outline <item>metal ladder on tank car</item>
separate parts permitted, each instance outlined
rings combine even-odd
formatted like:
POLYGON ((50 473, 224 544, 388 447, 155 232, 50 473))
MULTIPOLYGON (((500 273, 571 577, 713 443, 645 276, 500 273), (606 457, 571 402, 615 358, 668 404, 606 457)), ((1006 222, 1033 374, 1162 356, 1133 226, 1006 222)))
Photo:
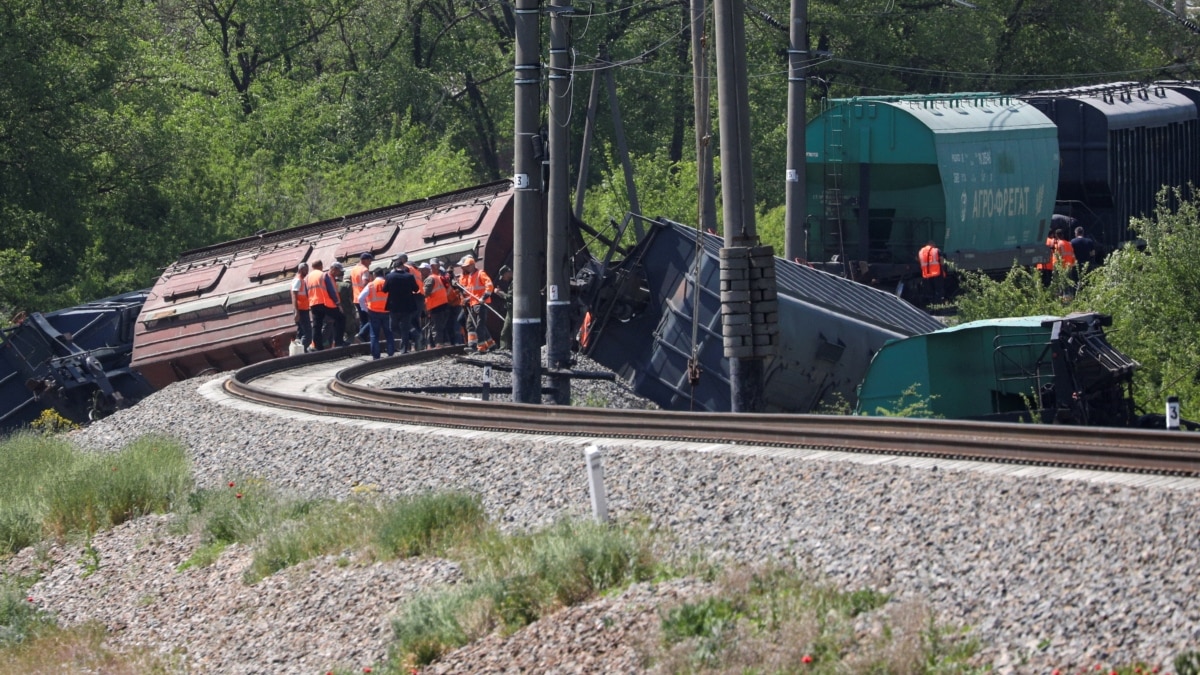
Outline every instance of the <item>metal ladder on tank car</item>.
POLYGON ((844 230, 841 207, 842 201, 843 166, 845 161, 844 143, 845 121, 845 104, 831 106, 826 119, 824 142, 823 200, 824 220, 827 225, 825 231, 831 243, 836 245, 838 252, 838 259, 842 262, 846 277, 853 280, 855 276, 853 268, 846 256, 844 230))

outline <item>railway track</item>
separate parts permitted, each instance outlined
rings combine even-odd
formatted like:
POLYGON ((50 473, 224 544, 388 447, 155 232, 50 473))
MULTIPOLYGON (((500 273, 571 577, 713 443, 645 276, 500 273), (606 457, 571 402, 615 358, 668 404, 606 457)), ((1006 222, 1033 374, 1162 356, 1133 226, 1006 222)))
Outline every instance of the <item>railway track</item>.
POLYGON ((355 384, 373 373, 462 354, 461 348, 439 349, 374 361, 356 362, 300 392, 295 379, 290 386, 263 386, 268 379, 319 363, 333 364, 344 357, 365 354, 365 346, 262 362, 239 370, 225 382, 225 390, 233 396, 272 407, 351 418, 428 426, 498 432, 767 446, 977 461, 1175 476, 1200 476, 1200 434, 1166 431, 868 417, 703 413, 550 406, 446 398, 424 394, 396 392, 355 384))

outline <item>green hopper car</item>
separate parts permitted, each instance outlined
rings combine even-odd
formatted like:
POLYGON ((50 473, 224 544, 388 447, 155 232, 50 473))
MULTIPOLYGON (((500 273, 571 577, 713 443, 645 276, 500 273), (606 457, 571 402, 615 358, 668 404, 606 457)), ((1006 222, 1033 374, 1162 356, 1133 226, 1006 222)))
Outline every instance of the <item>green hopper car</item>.
POLYGON ((807 125, 807 258, 812 266, 876 286, 920 278, 916 254, 930 239, 940 247, 944 255, 961 268, 990 271, 1008 269, 1015 261, 1027 266, 1044 260, 1058 179, 1059 155, 1056 125, 1038 109, 1018 99, 990 94, 964 94, 898 97, 864 97, 830 100, 824 111, 807 125))
POLYGON ((1035 420, 1040 422, 1108 426, 1143 426, 1133 413, 1132 376, 1139 364, 1110 346, 1102 329, 1111 323, 1108 317, 1092 313, 1065 317, 1039 316, 977 321, 887 343, 874 357, 859 390, 858 413, 868 415, 894 414, 904 408, 914 408, 924 415, 943 418, 1006 421, 1035 420))

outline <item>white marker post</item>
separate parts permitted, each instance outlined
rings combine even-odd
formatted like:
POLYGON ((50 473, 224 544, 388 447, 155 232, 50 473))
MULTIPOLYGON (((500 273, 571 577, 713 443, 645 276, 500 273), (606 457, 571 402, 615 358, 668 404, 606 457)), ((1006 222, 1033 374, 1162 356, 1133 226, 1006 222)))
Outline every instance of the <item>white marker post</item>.
POLYGON ((491 365, 485 365, 483 373, 483 378, 481 396, 481 401, 490 401, 491 370, 491 365))
POLYGON ((1171 430, 1178 431, 1180 427, 1180 409, 1179 398, 1176 396, 1168 396, 1166 404, 1166 429, 1171 430))
POLYGON ((607 501, 603 479, 603 471, 601 459, 601 451, 595 444, 586 448, 584 453, 586 461, 593 513, 594 519, 598 522, 603 523, 608 521, 607 506, 607 501))

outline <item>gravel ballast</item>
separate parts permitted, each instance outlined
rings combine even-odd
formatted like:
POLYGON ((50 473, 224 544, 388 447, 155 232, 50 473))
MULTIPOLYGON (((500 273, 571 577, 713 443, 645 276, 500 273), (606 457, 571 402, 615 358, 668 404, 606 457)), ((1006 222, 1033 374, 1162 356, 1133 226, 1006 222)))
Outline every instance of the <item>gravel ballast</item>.
MULTIPOLYGON (((871 586, 901 601, 921 601, 945 624, 967 627, 984 647, 979 659, 1002 672, 1036 672, 1139 661, 1167 666, 1180 651, 1200 648, 1200 529, 1196 525, 1200 496, 1197 491, 981 474, 970 471, 889 466, 691 450, 614 441, 601 442, 610 513, 616 519, 643 517, 670 536, 676 551, 747 562, 792 561, 849 589, 871 586)), ((211 568, 175 571, 200 542, 167 532, 163 517, 144 518, 95 537, 101 568, 84 578, 77 551, 62 546, 23 552, 5 565, 9 571, 47 570, 31 596, 66 625, 94 619, 108 626, 114 646, 158 650, 199 672, 322 672, 335 667, 358 669, 384 659, 391 636, 387 619, 417 590, 455 581, 461 574, 453 563, 433 560, 367 562, 331 556, 285 571, 248 588, 240 579, 250 554, 234 546, 211 568)), ((253 477, 304 495, 344 498, 356 484, 375 486, 386 495, 453 489, 478 493, 493 520, 510 529, 540 528, 562 517, 591 516, 582 442, 401 429, 241 410, 211 400, 199 391, 212 378, 179 383, 72 436, 84 448, 114 451, 144 433, 178 437, 189 450, 198 484, 212 488, 253 477)), ((436 672, 637 672, 639 663, 630 645, 645 635, 656 605, 679 597, 681 586, 660 583, 562 613, 508 638, 466 647, 436 672)), ((578 383, 575 398, 635 403, 618 385, 578 383)), ((471 367, 440 364, 420 375, 424 383, 478 377, 438 371, 471 367)))

